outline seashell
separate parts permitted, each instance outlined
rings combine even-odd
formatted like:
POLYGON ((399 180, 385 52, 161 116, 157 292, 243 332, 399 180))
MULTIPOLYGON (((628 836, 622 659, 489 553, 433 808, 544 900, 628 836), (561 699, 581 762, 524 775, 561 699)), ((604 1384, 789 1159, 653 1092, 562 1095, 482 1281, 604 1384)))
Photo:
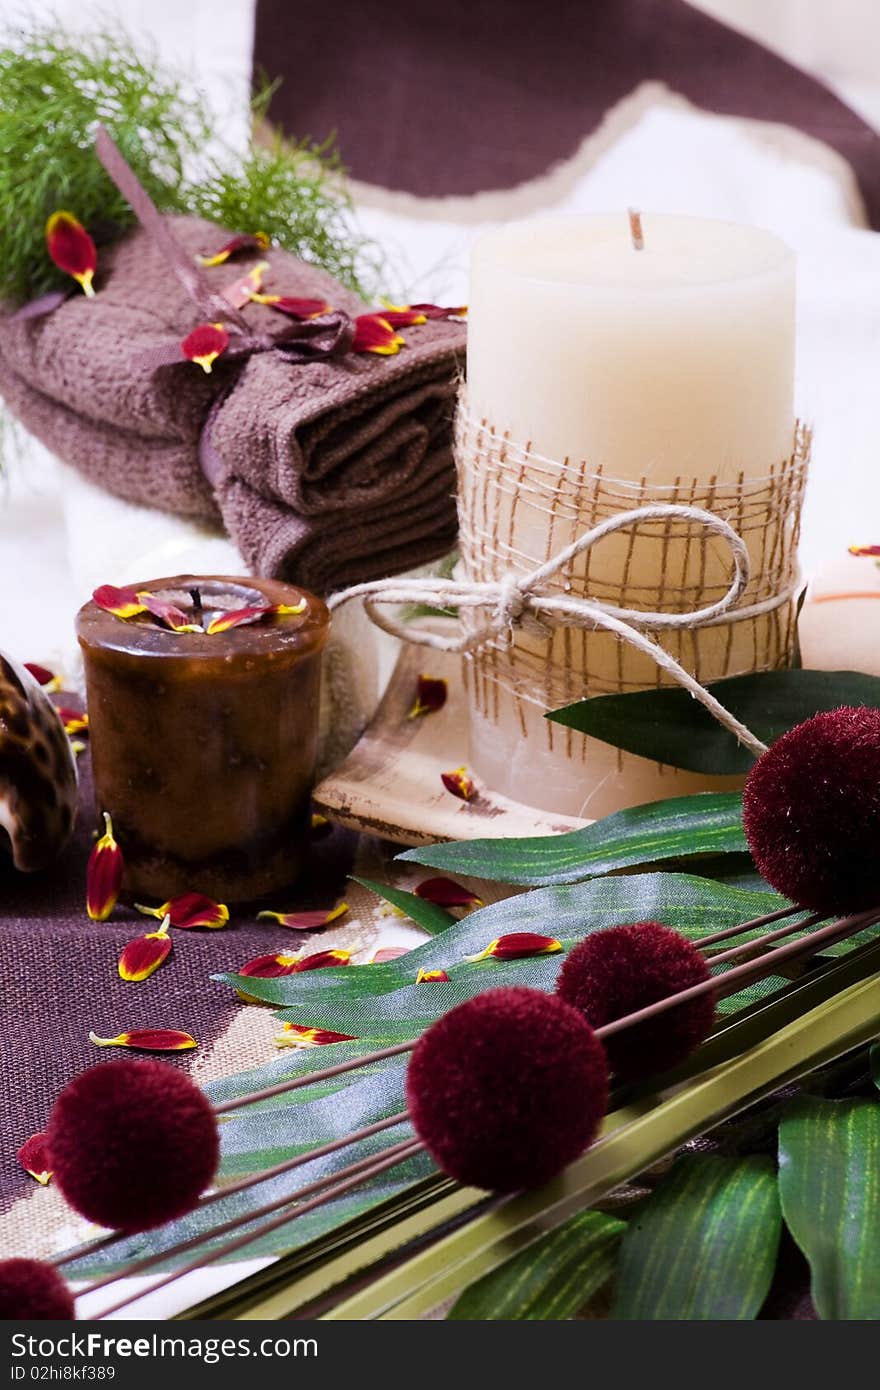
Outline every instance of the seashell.
POLYGON ((74 827, 77 805, 77 772, 75 756, 61 721, 49 697, 29 672, 0 652, 0 848, 6 834, 15 868, 28 873, 44 868, 58 856, 69 841, 74 827))

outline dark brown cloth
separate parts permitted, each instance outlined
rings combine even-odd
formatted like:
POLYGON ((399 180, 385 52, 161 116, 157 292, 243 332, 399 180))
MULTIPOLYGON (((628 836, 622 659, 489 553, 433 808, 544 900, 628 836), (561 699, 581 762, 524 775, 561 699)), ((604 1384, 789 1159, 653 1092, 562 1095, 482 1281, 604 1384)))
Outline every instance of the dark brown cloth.
POLYGON ((361 183, 425 197, 468 196, 534 181, 574 155, 614 106, 645 82, 658 82, 705 111, 789 125, 835 149, 853 168, 872 227, 880 227, 880 135, 823 84, 750 38, 680 0, 558 0, 541 10, 530 0, 413 0, 391 5, 385 0, 336 0, 331 10, 323 0, 300 0, 292 23, 290 0, 256 0, 254 72, 279 80, 269 108, 270 119, 287 132, 319 138, 336 131, 348 170, 361 183))
MULTIPOLYGON (((276 351, 257 353, 242 361, 217 360, 210 375, 190 361, 150 369, 144 359, 181 341, 201 319, 149 234, 139 227, 101 253, 94 300, 76 293, 48 315, 26 320, 0 319, 0 391, 10 409, 49 449, 101 487, 128 500, 206 521, 221 520, 254 573, 295 581, 320 593, 424 563, 450 550, 456 533, 451 425, 459 366, 463 367, 465 328, 459 323, 436 321, 406 329, 407 345, 396 357, 360 354, 293 364, 276 351), (210 484, 202 470, 198 446, 210 411, 209 431, 216 473, 210 484)), ((354 317, 368 308, 324 272, 276 248, 261 257, 269 262, 263 287, 269 292, 324 300, 354 317)), ((230 234, 196 219, 174 218, 169 222, 187 254, 216 250, 230 234)), ((265 305, 251 304, 242 312, 252 332, 275 337, 289 329, 291 321, 265 305)), ((205 271, 212 289, 220 292, 252 262, 235 262, 205 271)))

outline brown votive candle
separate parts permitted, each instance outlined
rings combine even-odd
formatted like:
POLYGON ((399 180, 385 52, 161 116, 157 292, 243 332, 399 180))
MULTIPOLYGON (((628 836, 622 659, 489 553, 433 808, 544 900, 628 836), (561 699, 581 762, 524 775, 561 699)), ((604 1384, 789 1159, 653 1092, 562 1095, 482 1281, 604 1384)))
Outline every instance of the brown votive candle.
POLYGON ((281 582, 247 578, 177 576, 129 586, 177 606, 191 623, 206 627, 216 614, 269 605, 306 606, 301 614, 284 615, 214 633, 170 630, 146 612, 125 621, 90 601, 77 614, 77 636, 83 649, 97 812, 109 812, 125 862, 124 890, 133 897, 166 900, 192 890, 226 903, 254 900, 292 884, 302 867, 306 848, 317 747, 321 651, 327 636, 330 615, 323 601, 281 582))

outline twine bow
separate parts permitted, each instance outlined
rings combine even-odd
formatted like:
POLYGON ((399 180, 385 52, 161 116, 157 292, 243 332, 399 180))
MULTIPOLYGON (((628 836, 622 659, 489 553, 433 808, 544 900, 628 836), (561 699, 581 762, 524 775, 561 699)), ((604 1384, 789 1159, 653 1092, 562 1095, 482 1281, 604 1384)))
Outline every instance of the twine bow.
POLYGON ((759 615, 787 600, 788 595, 776 596, 732 613, 749 584, 750 564, 746 543, 728 522, 704 509, 676 504, 655 504, 624 511, 595 526, 541 565, 522 575, 508 574, 498 581, 473 581, 433 577, 383 579, 355 585, 332 596, 327 602, 332 610, 360 597, 371 621, 385 632, 406 642, 464 655, 488 642, 503 637, 512 642, 516 629, 529 629, 547 637, 556 626, 608 631, 648 656, 707 709, 738 741, 758 756, 767 748, 756 736, 647 633, 652 630, 695 629, 759 615), (674 520, 691 522, 728 542, 733 562, 733 575, 726 593, 714 603, 690 612, 658 612, 629 609, 593 599, 544 589, 546 581, 565 572, 571 562, 607 536, 643 523, 674 520), (450 636, 405 622, 402 618, 381 610, 388 605, 422 604, 488 615, 474 627, 450 636))

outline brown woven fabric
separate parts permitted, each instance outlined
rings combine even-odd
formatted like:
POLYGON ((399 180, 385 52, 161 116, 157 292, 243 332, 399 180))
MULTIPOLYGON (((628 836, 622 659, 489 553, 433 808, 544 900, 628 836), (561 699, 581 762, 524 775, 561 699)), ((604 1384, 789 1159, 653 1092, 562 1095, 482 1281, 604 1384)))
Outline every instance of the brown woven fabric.
MULTIPOLYGON (((145 356, 181 341, 200 320, 150 235, 138 228, 101 253, 95 300, 77 293, 46 316, 24 320, 0 319, 0 391, 10 409, 54 453, 110 492, 136 502, 199 519, 221 520, 255 573, 292 580, 320 593, 411 567, 445 553, 454 542, 456 527, 451 427, 457 373, 466 335, 462 324, 437 321, 407 329, 408 346, 395 357, 360 354, 293 365, 271 350, 238 362, 218 360, 210 376, 188 361, 150 370, 145 356), (199 445, 208 413, 216 473, 210 485, 199 462, 199 445)), ((322 298, 354 317, 368 307, 322 271, 274 248, 267 253, 266 290, 299 297, 322 298)), ((229 233, 196 219, 174 218, 169 222, 186 253, 215 250, 229 233)), ((254 333, 278 336, 291 322, 266 306, 252 304, 243 312, 254 333)), ((212 288, 219 292, 248 267, 237 262, 205 271, 212 288)))
MULTIPOLYGON (((273 951, 319 950, 332 945, 356 946, 356 939, 368 936, 353 911, 336 926, 318 934, 302 934, 236 911, 229 926, 221 930, 174 931, 171 958, 152 978, 138 984, 121 981, 115 965, 124 943, 149 931, 152 919, 120 905, 107 923, 90 922, 85 911, 85 872, 94 819, 88 757, 80 760, 81 777, 79 826, 72 844, 54 867, 39 876, 15 873, 5 855, 0 855, 0 951, 4 974, 0 1008, 0 1211, 31 1192, 34 1182, 17 1165, 15 1153, 26 1138, 44 1127, 51 1106, 60 1089, 83 1068, 129 1053, 98 1049, 87 1040, 90 1028, 103 1037, 138 1027, 182 1028, 198 1039, 198 1049, 161 1058, 203 1077, 213 1044, 227 1032, 242 1007, 232 990, 210 978, 217 972, 238 967, 257 955, 273 951)), ((307 878, 283 902, 288 907, 330 906, 341 896, 353 866, 356 836, 336 828, 329 837, 314 841, 307 878)), ((244 1052, 224 1056, 222 1070, 231 1072, 272 1055, 271 1045, 260 1058, 244 1052)), ((20 1253, 25 1243, 14 1230, 8 1231, 0 1241, 1 1254, 20 1253)))

